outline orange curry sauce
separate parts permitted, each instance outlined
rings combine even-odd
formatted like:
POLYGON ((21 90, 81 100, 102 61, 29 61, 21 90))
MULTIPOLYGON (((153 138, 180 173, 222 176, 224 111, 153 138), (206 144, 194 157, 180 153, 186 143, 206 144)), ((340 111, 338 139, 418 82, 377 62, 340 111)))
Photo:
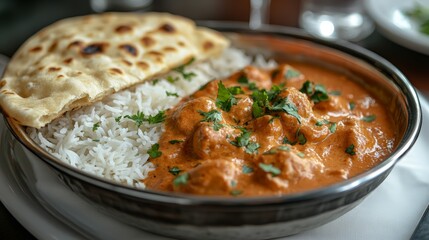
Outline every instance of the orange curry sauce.
POLYGON ((148 189, 205 195, 246 196, 287 194, 316 188, 344 180, 369 169, 384 159, 395 147, 395 132, 389 115, 379 101, 361 86, 342 75, 319 67, 297 63, 294 68, 288 65, 281 65, 272 70, 265 70, 250 66, 223 80, 212 81, 168 111, 164 131, 159 142, 159 150, 162 155, 149 159, 156 167, 143 181, 148 189))

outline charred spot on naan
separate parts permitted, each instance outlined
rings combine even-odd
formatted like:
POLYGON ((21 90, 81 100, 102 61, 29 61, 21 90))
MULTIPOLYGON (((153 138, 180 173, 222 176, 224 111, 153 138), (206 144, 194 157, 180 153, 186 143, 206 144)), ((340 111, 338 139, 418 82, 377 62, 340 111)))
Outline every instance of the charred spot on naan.
POLYGON ((83 45, 83 42, 78 40, 74 40, 76 41, 71 42, 68 46, 67 48, 80 47, 83 45))
POLYGON ((139 61, 138 63, 137 61, 137 66, 141 69, 145 71, 146 70, 149 68, 149 64, 143 61, 139 61))
POLYGON ((141 43, 142 43, 144 47, 149 48, 153 46, 154 44, 155 46, 156 41, 152 38, 148 36, 144 36, 146 37, 141 38, 141 43))
POLYGON ((159 29, 164 32, 168 33, 172 33, 176 32, 176 30, 174 26, 168 23, 164 23, 166 24, 161 25, 159 29))
POLYGON ((49 67, 48 70, 48 72, 54 72, 62 70, 61 69, 61 67, 49 67))
POLYGON ((104 42, 99 42, 101 43, 93 43, 86 46, 81 49, 81 54, 84 56, 90 56, 96 54, 105 53, 107 48, 109 44, 104 42))
POLYGON ((57 50, 58 42, 56 41, 54 41, 50 46, 48 49, 48 52, 55 52, 56 48, 57 50))
POLYGON ((68 58, 64 60, 63 63, 66 64, 70 64, 73 60, 73 58, 68 58))
POLYGON ((120 25, 115 28, 115 32, 121 34, 127 33, 132 31, 134 29, 130 26, 126 25, 120 25))
POLYGON ((131 44, 123 44, 119 46, 120 49, 131 55, 135 57, 138 55, 138 51, 136 47, 135 47, 131 44))
POLYGON ((121 69, 117 68, 111 68, 107 70, 112 74, 117 74, 122 75, 123 73, 123 71, 121 69))
POLYGON ((43 49, 42 48, 41 46, 38 46, 31 48, 29 51, 33 53, 39 52, 43 49))
POLYGON ((6 85, 6 80, 1 80, 0 83, 0 88, 1 88, 6 85))

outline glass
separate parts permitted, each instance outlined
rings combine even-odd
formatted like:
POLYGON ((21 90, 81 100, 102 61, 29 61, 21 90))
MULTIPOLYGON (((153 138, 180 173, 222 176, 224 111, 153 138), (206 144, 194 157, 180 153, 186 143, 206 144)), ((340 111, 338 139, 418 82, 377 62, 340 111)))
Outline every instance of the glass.
POLYGON ((136 11, 140 10, 145 7, 149 6, 152 2, 152 0, 90 0, 90 4, 92 9, 96 12, 115 11, 136 11))
POLYGON ((270 0, 250 0, 251 5, 251 9, 249 23, 249 27, 252 29, 257 29, 261 27, 266 24, 267 24, 269 15, 269 12, 270 0))
POLYGON ((300 26, 311 34, 320 37, 330 39, 340 39, 352 41, 358 41, 368 36, 374 29, 374 23, 365 15, 363 7, 363 1, 359 0, 302 0, 300 16, 300 26))

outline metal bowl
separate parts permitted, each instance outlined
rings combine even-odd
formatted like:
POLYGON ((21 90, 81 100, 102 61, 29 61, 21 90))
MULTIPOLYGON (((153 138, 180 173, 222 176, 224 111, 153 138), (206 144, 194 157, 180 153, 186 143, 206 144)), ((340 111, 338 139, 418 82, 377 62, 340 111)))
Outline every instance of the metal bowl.
POLYGON ((416 92, 403 74, 390 63, 373 53, 349 43, 334 43, 310 37, 297 29, 283 27, 267 26, 257 30, 249 30, 246 25, 235 23, 206 22, 202 24, 224 32, 231 39, 234 46, 244 49, 249 54, 259 53, 280 61, 303 61, 322 66, 348 75, 372 92, 378 95, 388 109, 396 124, 398 140, 394 152, 382 162, 366 172, 342 182, 315 190, 282 196, 262 197, 229 198, 196 196, 172 193, 141 190, 119 184, 78 170, 57 159, 42 149, 27 136, 24 127, 18 125, 11 116, 5 116, 8 128, 22 145, 28 161, 44 161, 54 169, 63 183, 76 193, 92 202, 94 206, 120 220, 148 231, 179 238, 208 239, 264 239, 290 235, 314 228, 337 218, 357 205, 386 178, 396 163, 411 147, 417 138, 421 125, 421 110, 416 92))

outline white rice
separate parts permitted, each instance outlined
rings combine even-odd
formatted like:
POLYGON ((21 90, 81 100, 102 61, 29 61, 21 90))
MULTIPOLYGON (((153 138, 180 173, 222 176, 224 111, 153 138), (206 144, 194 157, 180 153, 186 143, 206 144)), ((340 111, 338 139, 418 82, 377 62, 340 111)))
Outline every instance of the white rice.
POLYGON ((190 81, 185 80, 178 72, 172 72, 160 78, 158 82, 154 85, 150 82, 143 83, 131 89, 119 92, 108 97, 101 102, 68 113, 39 130, 32 128, 27 129, 29 136, 44 149, 56 157, 76 168, 118 182, 139 187, 145 187, 139 180, 145 178, 154 167, 148 160, 149 156, 147 152, 153 144, 157 143, 163 130, 163 124, 149 124, 145 122, 138 128, 133 120, 123 118, 118 122, 114 119, 120 116, 133 115, 139 111, 147 115, 155 115, 161 110, 169 109, 179 102, 181 97, 192 94, 201 86, 213 79, 225 77, 250 64, 262 67, 275 67, 276 63, 272 61, 266 61, 261 55, 254 58, 247 56, 241 50, 230 48, 221 57, 202 63, 194 64, 185 68, 185 72, 192 72, 197 75, 190 81), (171 83, 166 80, 167 76, 178 77, 178 81, 171 83), (165 92, 177 93, 180 97, 167 96, 165 92), (94 132, 93 128, 95 123, 100 125, 94 132))

